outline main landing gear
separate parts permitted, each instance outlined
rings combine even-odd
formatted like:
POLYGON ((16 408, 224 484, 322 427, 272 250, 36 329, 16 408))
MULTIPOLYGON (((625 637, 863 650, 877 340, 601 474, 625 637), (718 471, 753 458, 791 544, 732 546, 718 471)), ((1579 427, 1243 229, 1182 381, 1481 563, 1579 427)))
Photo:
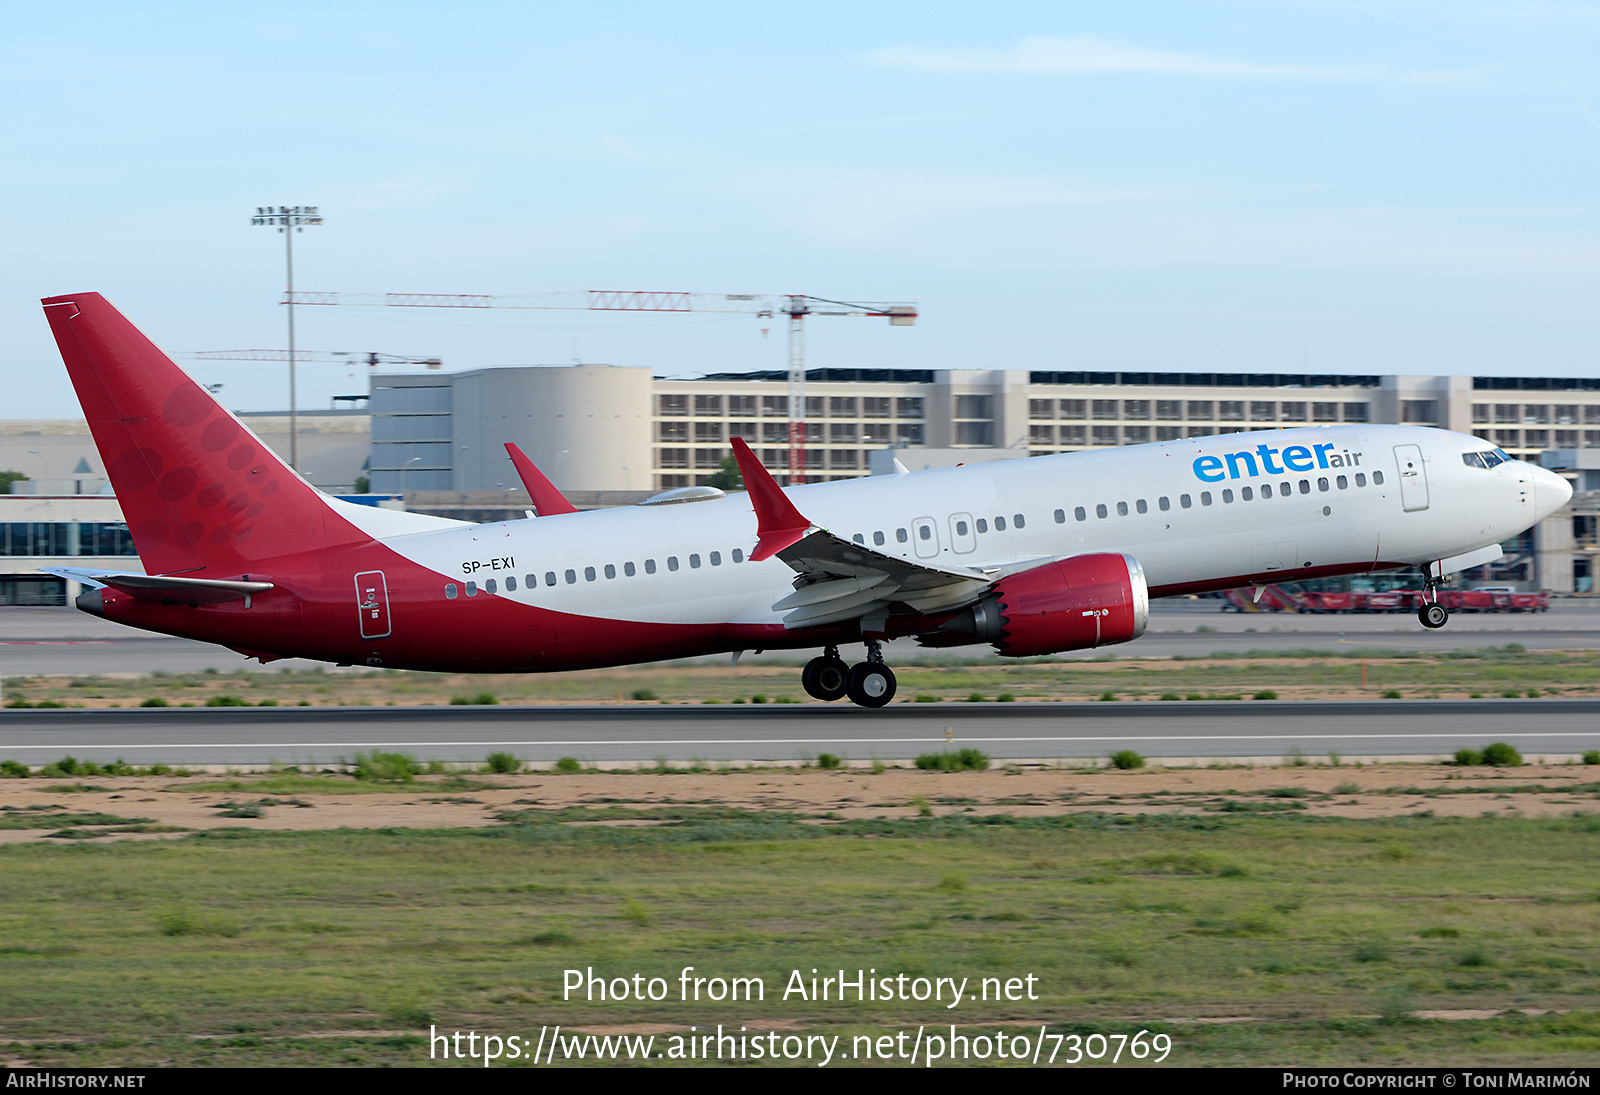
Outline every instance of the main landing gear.
POLYGON ((802 672, 802 685, 808 694, 820 700, 833 701, 847 696, 857 705, 874 708, 887 705, 896 693, 896 680, 892 671, 882 662, 881 643, 870 638, 867 642, 867 660, 850 667, 841 659, 836 646, 826 646, 823 655, 808 662, 802 672))
POLYGON ((1419 622, 1425 627, 1431 629, 1441 629, 1449 620, 1449 610, 1437 600, 1437 588, 1438 580, 1432 577, 1430 567, 1429 576, 1425 579, 1421 603, 1418 609, 1419 622))

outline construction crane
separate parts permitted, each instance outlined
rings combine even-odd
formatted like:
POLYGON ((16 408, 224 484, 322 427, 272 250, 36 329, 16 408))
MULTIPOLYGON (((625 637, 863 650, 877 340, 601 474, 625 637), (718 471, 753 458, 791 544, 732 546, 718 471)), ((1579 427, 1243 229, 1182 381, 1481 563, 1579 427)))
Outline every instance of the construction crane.
MULTIPOLYGON (((308 351, 295 350, 294 357, 295 362, 327 364, 349 364, 362 363, 374 367, 381 364, 421 364, 433 371, 442 367, 441 359, 363 352, 308 351)), ((194 360, 253 360, 287 362, 290 356, 288 350, 260 349, 197 352, 182 356, 194 360)))
POLYGON ((732 313, 768 318, 781 314, 788 316, 788 398, 789 438, 788 483, 806 482, 804 321, 807 316, 849 316, 886 317, 892 326, 912 326, 919 313, 916 303, 851 303, 798 294, 781 295, 589 290, 505 295, 354 293, 292 291, 286 298, 286 304, 478 309, 504 308, 545 310, 732 313))

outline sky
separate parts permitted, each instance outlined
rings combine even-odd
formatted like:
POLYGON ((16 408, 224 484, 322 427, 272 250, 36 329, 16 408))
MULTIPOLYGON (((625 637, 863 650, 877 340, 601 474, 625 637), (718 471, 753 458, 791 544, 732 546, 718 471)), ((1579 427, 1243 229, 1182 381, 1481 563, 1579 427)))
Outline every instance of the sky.
MULTIPOLYGON (((295 237, 297 289, 360 292, 512 293, 599 289, 814 295, 839 300, 916 301, 922 315, 911 329, 863 318, 816 318, 807 325, 808 366, 1594 376, 1600 361, 1600 4, 1548 0, 1281 0, 1004 4, 415 4, 75 4, 70 18, 39 4, 0 7, 0 189, 11 217, 0 250, 0 417, 75 417, 80 413, 37 302, 42 296, 98 290, 235 410, 275 410, 288 405, 284 365, 188 360, 187 352, 285 346, 283 237, 249 222, 258 205, 318 205, 327 222, 295 237)), ((581 361, 648 367, 664 375, 785 367, 783 326, 747 316, 338 308, 297 309, 300 349, 442 357, 446 370, 581 361)), ((308 364, 299 371, 302 410, 366 389, 365 367, 308 364)))

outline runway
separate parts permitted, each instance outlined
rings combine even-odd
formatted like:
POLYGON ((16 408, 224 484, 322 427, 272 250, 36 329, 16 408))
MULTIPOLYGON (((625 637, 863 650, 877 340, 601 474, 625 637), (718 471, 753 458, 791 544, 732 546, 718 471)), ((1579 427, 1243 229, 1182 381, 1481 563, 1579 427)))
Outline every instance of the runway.
POLYGON ((89 710, 0 710, 0 757, 41 765, 67 754, 90 759, 182 765, 330 764, 370 749, 406 751, 424 760, 481 761, 489 751, 509 751, 526 761, 548 762, 567 755, 594 762, 793 761, 828 752, 853 760, 902 760, 950 746, 976 746, 998 760, 1098 759, 1127 748, 1152 758, 1282 757, 1296 750, 1313 760, 1334 751, 1345 757, 1446 757, 1460 747, 1507 740, 1529 757, 1566 757, 1600 745, 1600 699, 1545 700, 1301 702, 1231 702, 896 705, 879 711, 821 705, 608 707, 229 708, 89 710))

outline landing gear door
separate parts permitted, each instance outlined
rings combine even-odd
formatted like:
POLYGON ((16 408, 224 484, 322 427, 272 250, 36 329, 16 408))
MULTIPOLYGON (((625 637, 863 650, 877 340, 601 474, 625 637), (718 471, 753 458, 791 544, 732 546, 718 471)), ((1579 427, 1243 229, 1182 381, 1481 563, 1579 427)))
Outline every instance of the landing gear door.
POLYGON ((385 577, 382 571, 361 572, 355 576, 355 590, 360 626, 360 636, 364 639, 378 639, 387 637, 391 634, 389 600, 385 577))
POLYGON ((1402 507, 1406 513, 1429 509, 1429 495, 1422 453, 1419 445, 1409 444, 1394 446, 1400 480, 1402 507))

